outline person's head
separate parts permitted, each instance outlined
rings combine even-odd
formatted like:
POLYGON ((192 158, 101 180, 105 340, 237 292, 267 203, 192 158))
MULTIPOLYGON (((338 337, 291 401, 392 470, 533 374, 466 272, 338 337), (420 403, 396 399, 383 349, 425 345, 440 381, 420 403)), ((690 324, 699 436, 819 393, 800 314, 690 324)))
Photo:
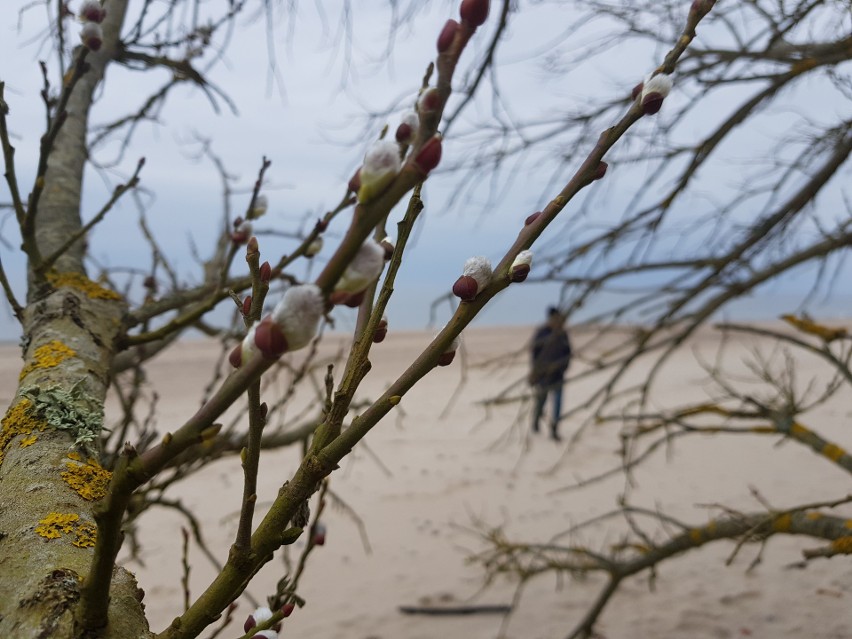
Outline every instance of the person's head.
POLYGON ((565 317, 557 307, 552 306, 547 309, 547 323, 551 328, 555 329, 562 328, 565 322, 565 317))

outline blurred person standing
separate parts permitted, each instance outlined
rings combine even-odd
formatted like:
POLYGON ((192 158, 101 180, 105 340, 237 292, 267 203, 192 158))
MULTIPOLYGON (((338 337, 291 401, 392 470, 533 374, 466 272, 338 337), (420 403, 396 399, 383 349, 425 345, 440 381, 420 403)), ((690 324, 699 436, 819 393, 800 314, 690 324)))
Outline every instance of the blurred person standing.
POLYGON ((572 353, 569 336, 564 326, 566 317, 555 307, 549 307, 547 311, 547 322, 536 330, 532 340, 531 351, 531 368, 528 380, 534 391, 534 410, 532 424, 532 431, 537 433, 540 429, 540 422, 543 415, 548 396, 552 396, 552 412, 550 420, 550 429, 552 440, 561 441, 558 428, 561 410, 564 379, 565 374, 570 365, 572 353))

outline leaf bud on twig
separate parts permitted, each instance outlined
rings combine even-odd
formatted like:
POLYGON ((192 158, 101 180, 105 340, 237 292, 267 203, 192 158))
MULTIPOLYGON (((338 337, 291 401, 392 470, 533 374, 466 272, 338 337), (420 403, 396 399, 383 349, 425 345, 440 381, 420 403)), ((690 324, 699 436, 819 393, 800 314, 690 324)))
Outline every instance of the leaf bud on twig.
POLYGON ((373 334, 372 341, 375 343, 381 343, 386 338, 388 330, 388 319, 386 315, 383 315, 376 328, 373 334))
POLYGON ((101 47, 103 43, 103 32, 101 26, 96 22, 86 22, 81 29, 80 36, 83 46, 92 51, 98 51, 101 47))
POLYGON ((593 181, 599 180, 603 178, 607 171, 609 165, 605 162, 601 161, 596 168, 592 178, 593 181))
POLYGON ((250 312, 252 303, 252 295, 247 295, 244 299, 242 305, 242 309, 241 309, 243 316, 248 316, 250 312))
POLYGON ((365 155, 364 161, 360 171, 360 186, 357 192, 359 202, 363 203, 368 202, 383 192, 390 184, 398 173, 401 167, 400 151, 399 146, 396 142, 389 140, 379 140, 372 145, 365 155))
POLYGON ((321 522, 317 522, 314 527, 313 535, 311 541, 315 546, 321 546, 325 544, 326 538, 326 534, 327 530, 325 525, 321 522))
POLYGON ((282 605, 280 609, 281 614, 286 618, 291 615, 295 608, 295 604, 291 603, 287 603, 282 605))
POLYGON ((466 261, 463 270, 463 274, 456 282, 453 287, 453 293, 458 297, 464 301, 468 301, 473 300, 476 296, 490 281, 492 273, 490 261, 484 257, 479 256, 470 258, 466 261))
POLYGON ((460 7, 460 16, 467 24, 474 28, 481 26, 487 18, 490 4, 489 0, 462 0, 460 7))
POLYGON ((261 282, 267 284, 270 282, 272 275, 272 269, 270 264, 267 260, 259 267, 259 277, 261 282))
POLYGON ((414 166, 419 170, 422 175, 426 176, 439 164, 442 153, 442 135, 436 134, 424 144, 414 159, 414 166))
POLYGON ((441 105, 441 95, 437 88, 429 88, 421 93, 417 103, 417 111, 421 114, 427 114, 436 111, 441 105))
POLYGON ((641 93, 641 103, 644 114, 649 115, 657 113, 660 109, 665 98, 669 93, 672 87, 672 81, 670 76, 666 74, 659 74, 654 76, 645 83, 641 93))
POLYGON ((402 144, 409 144, 416 136, 419 129, 419 115, 414 111, 408 111, 402 116, 401 121, 396 131, 396 141, 402 144))
POLYGON ((510 278, 512 282, 523 282, 527 277, 530 271, 533 254, 528 250, 522 250, 515 258, 510 268, 510 278))
POLYGON ((525 220, 524 225, 526 226, 531 224, 534 222, 541 216, 542 212, 538 211, 528 216, 525 220))
POLYGON ((443 53, 449 49, 453 42, 460 25, 457 21, 450 19, 446 22, 439 35, 437 42, 437 49, 438 53, 443 53))

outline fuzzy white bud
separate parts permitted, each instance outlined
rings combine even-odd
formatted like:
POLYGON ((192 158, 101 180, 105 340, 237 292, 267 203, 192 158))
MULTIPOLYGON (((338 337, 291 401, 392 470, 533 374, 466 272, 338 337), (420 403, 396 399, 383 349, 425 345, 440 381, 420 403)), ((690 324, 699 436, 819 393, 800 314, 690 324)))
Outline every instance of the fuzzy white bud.
POLYGON ((387 139, 375 142, 367 152, 360 170, 360 187, 358 191, 358 200, 363 203, 370 201, 385 190, 401 169, 400 149, 398 143, 387 139))
POLYGON ((533 255, 530 250, 524 250, 519 252, 512 264, 512 268, 522 265, 531 265, 533 255))
POLYGON ((478 290, 482 290, 490 282, 492 274, 492 269, 490 261, 486 258, 481 256, 476 256, 468 259, 465 263, 463 270, 463 276, 468 276, 473 278, 476 282, 478 286, 478 290))
POLYGON ((92 51, 98 51, 101 47, 103 43, 103 32, 99 23, 90 21, 84 23, 80 33, 80 37, 82 42, 85 47, 92 51))
POLYGON ((306 346, 316 334, 322 317, 325 305, 321 290, 316 285, 310 284, 294 285, 286 290, 282 298, 272 312, 272 319, 281 329, 286 339, 288 350, 293 351, 306 346))
POLYGON ((658 93, 664 98, 668 96, 673 86, 673 83, 670 75, 664 74, 657 74, 645 82, 642 91, 642 99, 653 93, 658 93))
POLYGON ((259 350, 256 345, 255 340, 255 334, 257 325, 256 321, 249 329, 242 342, 241 350, 242 362, 244 363, 250 360, 259 350))
POLYGON ((266 195, 259 194, 255 199, 254 204, 251 210, 251 215, 252 219, 256 219, 261 217, 267 212, 268 208, 268 199, 266 195))
POLYGON ((385 261, 385 249, 373 240, 368 238, 362 245, 344 272, 334 290, 350 293, 358 293, 364 290, 378 278, 383 269, 385 261))
POLYGON ((267 621, 272 618, 273 614, 270 608, 263 606, 256 609, 252 615, 258 625, 267 621))
POLYGON ((323 241, 322 237, 318 236, 313 240, 309 243, 305 250, 305 255, 310 258, 315 256, 322 250, 323 246, 323 241))

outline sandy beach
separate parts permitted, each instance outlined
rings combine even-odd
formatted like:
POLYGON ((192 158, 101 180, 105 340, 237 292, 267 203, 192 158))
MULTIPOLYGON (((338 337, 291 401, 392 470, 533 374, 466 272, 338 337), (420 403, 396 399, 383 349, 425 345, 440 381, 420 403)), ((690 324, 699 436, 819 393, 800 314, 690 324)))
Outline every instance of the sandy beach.
MULTIPOLYGON (((473 329, 466 336, 464 357, 449 367, 436 370, 404 398, 401 404, 332 475, 331 491, 364 522, 363 533, 345 509, 331 501, 323 519, 328 528, 327 543, 313 552, 299 591, 308 603, 287 619, 281 636, 364 639, 549 639, 567 636, 605 583, 602 575, 575 580, 547 575, 528 582, 508 619, 500 615, 434 617, 401 615, 398 606, 512 604, 516 584, 498 579, 483 590, 485 572, 466 558, 483 549, 482 531, 499 526, 511 541, 546 542, 580 521, 614 510, 626 484, 623 474, 569 493, 559 489, 619 464, 617 425, 590 426, 571 447, 528 432, 528 405, 514 403, 485 409, 480 402, 514 385, 523 393, 527 362, 524 346, 532 328, 473 329), (484 366, 498 356, 513 352, 518 355, 484 366)), ((751 637, 841 639, 852 638, 852 565, 846 557, 813 561, 805 570, 788 567, 818 541, 779 536, 769 540, 758 566, 747 570, 761 548, 747 544, 727 566, 734 542, 717 542, 662 564, 651 589, 647 573, 627 581, 604 614, 598 629, 606 639, 751 637)), ((700 525, 719 512, 706 506, 720 503, 749 512, 762 509, 750 491, 751 486, 776 509, 850 494, 849 475, 794 442, 780 443, 777 436, 688 437, 651 457, 636 473, 629 501, 700 525)), ((153 630, 160 630, 182 611, 180 515, 170 509, 152 508, 140 523, 141 559, 126 564, 138 577, 153 630)), ((212 341, 186 341, 151 362, 149 386, 159 394, 157 428, 164 433, 193 413, 219 351, 212 341)), ((223 560, 236 530, 242 475, 237 458, 214 463, 168 492, 198 514, 210 547, 223 560)), ((392 333, 372 351, 373 368, 357 397, 367 400, 379 395, 429 340, 429 332, 392 333)), ((660 402, 675 406, 706 398, 706 376, 690 348, 676 355, 659 382, 660 402)), ((809 425, 842 446, 852 446, 848 427, 852 409, 848 390, 807 415, 809 425)), ((297 465, 298 446, 263 455, 258 503, 261 513, 297 465)), ((621 518, 577 532, 569 542, 600 550, 620 541, 628 528, 621 518)), ((285 571, 279 553, 248 588, 254 598, 262 601, 285 571)), ((215 573, 208 560, 192 546, 191 594, 199 594, 215 573)), ((16 348, 3 347, 2 400, 8 404, 17 376, 16 348)), ((795 369, 802 384, 821 370, 819 359, 803 358, 795 369)), ((719 336, 708 329, 694 341, 698 353, 713 354, 719 336)), ((220 636, 236 637, 252 604, 241 598, 235 624, 220 636)), ((319 355, 331 357, 347 340, 336 334, 323 341, 319 355)), ((566 389, 565 409, 591 388, 588 381, 566 389)), ((296 394, 288 416, 314 401, 310 394, 296 394)), ((567 440, 579 425, 570 419, 561 429, 567 440)), ((742 369, 740 350, 730 360, 742 369)), ((303 545, 300 540, 290 551, 295 557, 303 545)))

